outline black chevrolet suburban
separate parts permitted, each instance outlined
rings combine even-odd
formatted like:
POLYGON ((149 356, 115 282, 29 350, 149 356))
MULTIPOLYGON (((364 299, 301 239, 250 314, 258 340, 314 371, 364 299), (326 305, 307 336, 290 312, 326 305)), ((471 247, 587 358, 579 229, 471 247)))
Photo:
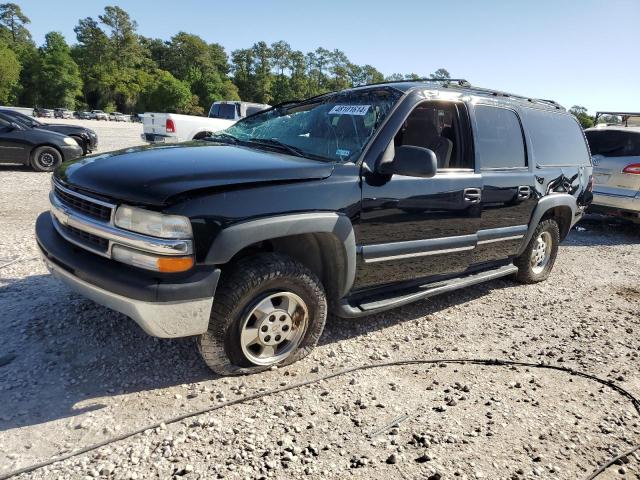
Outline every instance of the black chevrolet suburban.
POLYGON ((465 81, 422 81, 369 85, 276 106, 242 120, 208 140, 172 145, 129 149, 64 163, 54 174, 50 195, 51 211, 40 214, 36 226, 37 241, 48 269, 73 289, 103 305, 128 315, 150 334, 161 338, 197 335, 199 349, 207 365, 219 374, 253 373, 277 365, 287 365, 308 355, 321 335, 328 314, 351 318, 380 312, 434 295, 508 275, 524 283, 542 282, 551 272, 559 245, 591 201, 592 165, 586 140, 576 119, 554 102, 473 87, 465 81))

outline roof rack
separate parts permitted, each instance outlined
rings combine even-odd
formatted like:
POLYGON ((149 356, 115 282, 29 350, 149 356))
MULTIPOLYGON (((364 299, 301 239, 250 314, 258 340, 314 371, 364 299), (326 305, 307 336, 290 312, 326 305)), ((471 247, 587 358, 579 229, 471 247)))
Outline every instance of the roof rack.
POLYGON ((558 110, 566 110, 560 104, 553 100, 532 98, 501 91, 472 86, 470 82, 465 79, 435 78, 429 78, 423 77, 423 78, 392 80, 381 82, 377 82, 361 86, 401 83, 409 83, 434 82, 441 83, 443 88, 461 88, 475 92, 489 95, 509 98, 513 98, 526 101, 532 103, 541 103, 549 105, 558 110))
POLYGON ((396 80, 387 80, 379 82, 369 83, 365 85, 359 85, 362 86, 369 86, 386 84, 401 83, 410 83, 431 82, 435 82, 457 84, 460 86, 470 87, 472 85, 465 79, 457 79, 443 78, 439 77, 435 78, 420 77, 418 78, 411 78, 396 80))
MULTIPOLYGON (((553 100, 536 98, 519 95, 502 91, 489 89, 480 87, 468 86, 466 89, 476 92, 490 95, 495 96, 509 98, 513 98, 526 101, 530 103, 541 103, 549 105, 559 110, 566 110, 559 103, 553 100)), ((454 87, 457 85, 453 85, 454 87)), ((452 86, 448 85, 450 87, 452 86)))

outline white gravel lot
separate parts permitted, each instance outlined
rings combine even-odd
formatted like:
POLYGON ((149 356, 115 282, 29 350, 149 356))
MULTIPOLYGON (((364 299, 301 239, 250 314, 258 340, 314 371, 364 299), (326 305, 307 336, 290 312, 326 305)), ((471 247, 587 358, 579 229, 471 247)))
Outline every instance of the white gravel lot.
MULTIPOLYGON (((48 176, 22 167, 0 166, 0 266, 17 259, 22 260, 0 269, 0 474, 133 430, 168 417, 358 365, 409 358, 498 358, 557 364, 585 371, 612 381, 640 397, 640 228, 591 218, 573 231, 561 247, 554 271, 546 283, 524 286, 505 278, 361 320, 329 320, 322 342, 310 357, 290 367, 241 378, 218 378, 209 372, 198 357, 193 339, 161 340, 146 336, 131 320, 71 293, 49 275, 37 256, 33 232, 36 215, 47 209, 48 176)), ((640 419, 630 402, 606 387, 580 377, 539 369, 440 364, 367 370, 227 408, 155 429, 20 477, 51 479, 102 478, 309 478, 542 479, 583 479, 605 460, 640 443, 640 419), (370 439, 367 435, 405 415, 410 418, 370 439)), ((140 144, 141 125, 74 120, 98 131, 101 152, 140 144)), ((640 479, 640 453, 610 468, 600 479, 640 479)))

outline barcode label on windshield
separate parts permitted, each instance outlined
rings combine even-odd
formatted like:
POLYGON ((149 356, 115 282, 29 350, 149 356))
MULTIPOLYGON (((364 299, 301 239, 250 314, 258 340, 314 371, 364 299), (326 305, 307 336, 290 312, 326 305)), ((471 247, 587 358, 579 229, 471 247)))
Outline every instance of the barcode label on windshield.
POLYGON ((335 105, 329 112, 329 114, 336 114, 340 115, 344 114, 349 115, 361 115, 359 116, 365 115, 370 107, 370 105, 335 105))

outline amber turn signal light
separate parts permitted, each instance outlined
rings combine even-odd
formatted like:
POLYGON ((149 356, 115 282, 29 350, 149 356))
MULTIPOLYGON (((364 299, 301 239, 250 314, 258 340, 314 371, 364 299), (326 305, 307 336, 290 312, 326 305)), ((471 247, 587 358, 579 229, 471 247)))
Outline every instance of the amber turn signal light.
POLYGON ((172 272, 180 272, 188 270, 193 267, 194 263, 193 257, 162 257, 157 259, 157 268, 159 272, 171 273, 172 272))

